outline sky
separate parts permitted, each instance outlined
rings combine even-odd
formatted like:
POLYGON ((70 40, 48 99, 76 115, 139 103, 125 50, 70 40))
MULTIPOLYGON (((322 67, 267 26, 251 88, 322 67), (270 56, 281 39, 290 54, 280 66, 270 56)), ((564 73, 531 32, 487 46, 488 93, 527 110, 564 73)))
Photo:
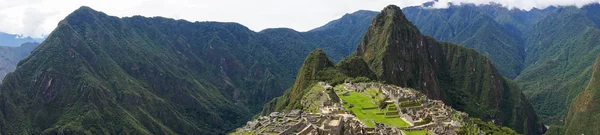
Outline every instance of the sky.
MULTIPOLYGON (((347 13, 351 13, 360 10, 366 10, 379 11, 389 4, 394 4, 400 7, 416 6, 431 0, 0 0, 0 31, 8 33, 34 37, 40 37, 50 34, 60 21, 73 11, 82 6, 87 6, 113 16, 126 17, 136 15, 140 15, 149 17, 158 16, 177 19, 184 19, 190 21, 204 21, 237 22, 255 31, 259 31, 268 28, 274 28, 285 27, 294 29, 298 31, 307 31, 325 24, 330 21, 337 19, 347 13)), ((534 8, 544 8, 551 5, 574 5, 580 7, 588 3, 600 1, 600 0, 439 0, 433 7, 440 8, 448 7, 447 3, 463 3, 486 4, 492 2, 498 3, 507 7, 528 10, 534 8)))

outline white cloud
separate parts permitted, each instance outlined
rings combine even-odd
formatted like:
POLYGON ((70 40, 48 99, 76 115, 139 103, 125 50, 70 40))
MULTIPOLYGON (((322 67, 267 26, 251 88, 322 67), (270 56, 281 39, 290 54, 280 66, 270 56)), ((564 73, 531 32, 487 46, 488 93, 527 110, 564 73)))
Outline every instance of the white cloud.
POLYGON ((482 4, 496 3, 501 4, 506 7, 511 9, 514 8, 529 10, 533 8, 538 8, 542 9, 547 7, 550 6, 574 6, 581 7, 587 4, 592 3, 596 3, 600 2, 600 0, 438 0, 438 1, 435 5, 434 3, 434 8, 446 8, 449 6, 445 3, 461 4, 462 3, 470 3, 479 5, 482 4))
MULTIPOLYGON (((48 34, 56 27, 57 23, 70 13, 81 6, 88 6, 111 15, 123 17, 135 15, 152 16, 161 16, 178 19, 185 19, 191 21, 207 21, 238 22, 257 32, 265 28, 284 27, 292 28, 301 31, 306 31, 324 24, 345 14, 362 9, 378 11, 391 3, 402 7, 419 5, 429 0, 292 0, 194 0, 0 0, 0 31, 30 36, 39 37, 43 34, 48 34)), ((524 9, 530 9, 534 7, 542 8, 551 5, 575 5, 580 6, 592 2, 596 2, 600 0, 517 0, 502 0, 498 1, 488 0, 439 0, 436 6, 443 7, 446 2, 459 3, 463 2, 481 4, 492 2, 500 3, 508 7, 514 7, 524 9)))

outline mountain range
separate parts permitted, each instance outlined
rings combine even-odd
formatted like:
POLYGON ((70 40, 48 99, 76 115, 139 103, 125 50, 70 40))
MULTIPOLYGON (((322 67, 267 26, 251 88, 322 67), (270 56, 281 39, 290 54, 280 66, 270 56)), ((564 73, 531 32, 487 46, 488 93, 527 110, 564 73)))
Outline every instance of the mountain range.
POLYGON ((596 56, 600 53, 599 41, 600 31, 600 4, 592 4, 581 7, 567 6, 528 10, 508 9, 496 4, 484 5, 454 5, 444 9, 430 8, 426 5, 400 9, 392 5, 380 12, 361 10, 344 16, 325 25, 306 32, 299 32, 292 29, 278 28, 255 32, 238 23, 204 22, 191 22, 160 17, 149 18, 138 16, 119 18, 85 7, 76 10, 59 23, 56 29, 37 47, 33 44, 22 45, 19 52, 10 47, 0 48, 0 58, 5 58, 8 66, 17 64, 16 69, 6 68, 8 73, 0 87, 0 134, 150 134, 224 134, 240 126, 256 114, 299 107, 297 99, 303 96, 303 91, 316 80, 328 80, 339 83, 348 78, 362 77, 390 84, 422 90, 430 98, 439 99, 460 110, 487 121, 493 120, 495 124, 510 127, 519 133, 542 134, 545 129, 540 122, 561 126, 569 133, 578 133, 582 127, 572 122, 595 113, 578 113, 571 103, 589 102, 584 93, 589 90, 596 56), (317 64, 315 69, 301 69, 306 56, 317 48, 322 48, 329 62, 317 64))
MULTIPOLYGON (((283 28, 254 32, 237 23, 203 22, 190 22, 159 17, 149 18, 138 16, 122 18, 110 16, 87 7, 82 7, 63 19, 45 41, 32 51, 31 55, 20 62, 14 72, 8 74, 0 88, 0 102, 2 110, 0 114, 0 134, 69 134, 92 133, 115 134, 119 133, 138 134, 158 133, 169 134, 222 134, 238 126, 262 109, 262 104, 283 93, 286 87, 291 84, 304 56, 317 47, 333 41, 338 46, 355 43, 358 39, 347 38, 343 36, 356 37, 361 34, 348 32, 357 30, 352 25, 369 21, 347 15, 339 23, 308 32, 300 32, 283 28)), ((332 47, 324 49, 332 54, 338 54, 340 59, 346 50, 342 48, 332 47)))
POLYGON ((40 38, 24 37, 20 35, 11 34, 2 32, 0 32, 0 46, 18 47, 19 46, 24 43, 31 42, 38 42, 38 43, 42 42, 45 38, 40 38))

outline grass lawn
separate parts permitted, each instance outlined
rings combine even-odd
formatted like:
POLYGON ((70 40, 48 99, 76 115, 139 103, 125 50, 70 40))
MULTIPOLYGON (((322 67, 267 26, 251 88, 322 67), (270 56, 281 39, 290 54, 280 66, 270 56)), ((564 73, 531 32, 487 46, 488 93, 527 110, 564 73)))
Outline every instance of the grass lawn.
POLYGON ((413 131, 405 131, 404 129, 404 133, 406 133, 406 135, 428 135, 428 134, 427 130, 423 130, 413 131))
POLYGON ((369 127, 373 127, 376 125, 371 121, 374 121, 385 124, 390 126, 401 127, 405 127, 410 126, 400 118, 387 118, 383 115, 375 115, 378 113, 383 113, 378 109, 370 109, 364 110, 361 108, 365 108, 378 107, 372 101, 371 97, 363 93, 354 92, 350 92, 348 96, 341 95, 345 92, 338 92, 338 96, 344 101, 348 103, 343 105, 347 110, 351 110, 357 118, 367 125, 369 127), (352 108, 348 108, 349 104, 353 104, 355 106, 352 108))

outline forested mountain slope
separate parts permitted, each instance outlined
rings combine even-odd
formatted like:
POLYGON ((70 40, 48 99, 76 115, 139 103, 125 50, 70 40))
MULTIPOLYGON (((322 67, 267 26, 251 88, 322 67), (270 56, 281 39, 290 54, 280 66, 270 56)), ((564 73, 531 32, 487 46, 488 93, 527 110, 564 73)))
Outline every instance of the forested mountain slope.
POLYGON ((599 56, 593 67, 593 73, 584 91, 582 92, 575 98, 570 107, 565 124, 564 130, 564 134, 568 135, 573 134, 600 134, 600 129, 596 127, 600 122, 600 108, 599 104, 600 94, 600 58, 599 56))
MULTIPOLYGON (((334 45, 343 46, 357 41, 344 36, 358 36, 347 32, 358 30, 356 25, 369 25, 358 20, 354 16, 370 15, 359 13, 346 15, 339 20, 313 32, 300 32, 284 29, 276 29, 254 32, 237 23, 203 22, 190 22, 159 17, 149 18, 139 16, 120 18, 110 16, 87 7, 81 7, 64 19, 42 44, 34 50, 30 56, 21 61, 14 73, 8 74, 4 84, 0 85, 0 102, 2 110, 0 114, 0 134, 78 134, 82 133, 105 134, 222 134, 242 124, 262 108, 263 103, 282 94, 286 87, 291 84, 301 63, 295 63, 295 59, 301 59, 311 50, 328 42, 341 42, 334 45), (303 52, 300 46, 306 47, 303 52)), ((334 54, 343 54, 343 50, 333 46, 329 51, 334 54)))

